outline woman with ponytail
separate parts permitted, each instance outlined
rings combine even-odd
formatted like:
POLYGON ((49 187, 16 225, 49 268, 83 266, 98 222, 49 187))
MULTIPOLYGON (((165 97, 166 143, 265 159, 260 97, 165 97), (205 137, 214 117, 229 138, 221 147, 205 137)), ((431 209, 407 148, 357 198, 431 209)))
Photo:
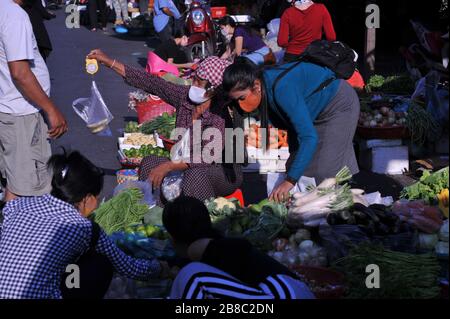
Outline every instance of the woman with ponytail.
POLYGON ((91 222, 88 218, 96 208, 103 185, 103 172, 78 152, 65 153, 53 156, 49 160, 48 167, 52 174, 52 190, 50 194, 38 197, 24 197, 7 203, 3 211, 4 219, 0 234, 0 298, 17 299, 102 298, 109 287, 114 271, 124 276, 135 279, 146 280, 159 275, 165 266, 156 260, 138 260, 124 254, 95 223, 91 222), (75 263, 78 267, 66 267, 75 263), (72 289, 68 283, 76 286, 72 289), (79 273, 73 271, 78 268, 79 273), (66 269, 71 269, 68 274, 66 269))

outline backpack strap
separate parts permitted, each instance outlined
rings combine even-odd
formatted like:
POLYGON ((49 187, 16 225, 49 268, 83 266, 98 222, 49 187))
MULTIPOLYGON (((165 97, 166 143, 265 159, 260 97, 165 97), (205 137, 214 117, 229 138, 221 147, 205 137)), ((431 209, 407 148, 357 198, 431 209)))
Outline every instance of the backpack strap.
MULTIPOLYGON (((301 63, 303 62, 302 57, 300 57, 300 60, 295 63, 277 76, 272 87, 272 92, 273 100, 278 109, 278 103, 276 100, 275 91, 278 84, 280 80, 301 63)), ((326 80, 319 85, 308 97, 308 98, 317 93, 321 91, 330 85, 333 81, 337 80, 337 77, 334 76, 326 80)), ((279 112, 277 110, 278 115, 283 119, 283 118, 279 112)))

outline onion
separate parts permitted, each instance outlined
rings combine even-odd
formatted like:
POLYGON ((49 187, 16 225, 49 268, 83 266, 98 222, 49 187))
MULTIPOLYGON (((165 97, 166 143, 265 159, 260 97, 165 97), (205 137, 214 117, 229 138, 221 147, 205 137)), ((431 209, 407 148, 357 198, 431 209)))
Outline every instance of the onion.
POLYGON ((304 240, 306 241, 302 241, 299 246, 299 249, 303 251, 303 250, 307 250, 310 249, 314 247, 314 242, 310 240, 304 240))
POLYGON ((388 119, 388 123, 392 125, 392 123, 393 125, 396 121, 395 117, 389 117, 388 119))
POLYGON ((365 127, 369 127, 370 125, 370 121, 365 121, 363 125, 365 127))
POLYGON ((384 115, 388 115, 389 111, 390 111, 389 108, 385 107, 381 107, 380 109, 380 113, 384 115))
POLYGON ((377 122, 373 120, 371 122, 370 120, 369 126, 372 127, 376 127, 377 126, 377 122))

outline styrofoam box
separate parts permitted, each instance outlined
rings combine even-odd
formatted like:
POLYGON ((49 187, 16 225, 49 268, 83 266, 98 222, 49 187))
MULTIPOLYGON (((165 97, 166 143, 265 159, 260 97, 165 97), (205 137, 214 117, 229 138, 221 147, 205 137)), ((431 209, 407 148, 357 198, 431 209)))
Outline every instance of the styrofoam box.
POLYGON ((278 149, 272 149, 266 150, 268 151, 258 148, 258 149, 254 147, 247 147, 247 153, 249 158, 264 160, 285 160, 289 158, 289 151, 287 147, 278 149))
POLYGON ((257 160, 256 163, 249 163, 247 166, 243 167, 243 171, 246 172, 259 172, 260 174, 275 173, 285 172, 286 170, 285 165, 286 167, 286 161, 284 160, 274 160, 260 159, 262 160, 257 160))
POLYGON ((372 166, 371 170, 376 173, 393 175, 402 174, 405 170, 409 170, 409 155, 407 146, 397 146, 395 147, 378 147, 372 148, 371 152, 372 158, 371 160, 372 166))

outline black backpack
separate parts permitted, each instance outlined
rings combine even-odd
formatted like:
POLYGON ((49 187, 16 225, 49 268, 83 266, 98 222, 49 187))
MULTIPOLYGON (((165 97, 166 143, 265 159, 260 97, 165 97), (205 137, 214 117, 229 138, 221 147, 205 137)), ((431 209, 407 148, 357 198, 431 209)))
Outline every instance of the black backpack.
POLYGON ((355 71, 357 67, 357 60, 358 56, 354 50, 344 43, 337 41, 318 40, 311 43, 297 61, 278 76, 275 81, 273 87, 273 94, 277 84, 286 74, 303 62, 308 62, 323 66, 328 68, 335 73, 336 76, 326 80, 310 95, 312 95, 324 89, 336 79, 349 79, 355 71))

